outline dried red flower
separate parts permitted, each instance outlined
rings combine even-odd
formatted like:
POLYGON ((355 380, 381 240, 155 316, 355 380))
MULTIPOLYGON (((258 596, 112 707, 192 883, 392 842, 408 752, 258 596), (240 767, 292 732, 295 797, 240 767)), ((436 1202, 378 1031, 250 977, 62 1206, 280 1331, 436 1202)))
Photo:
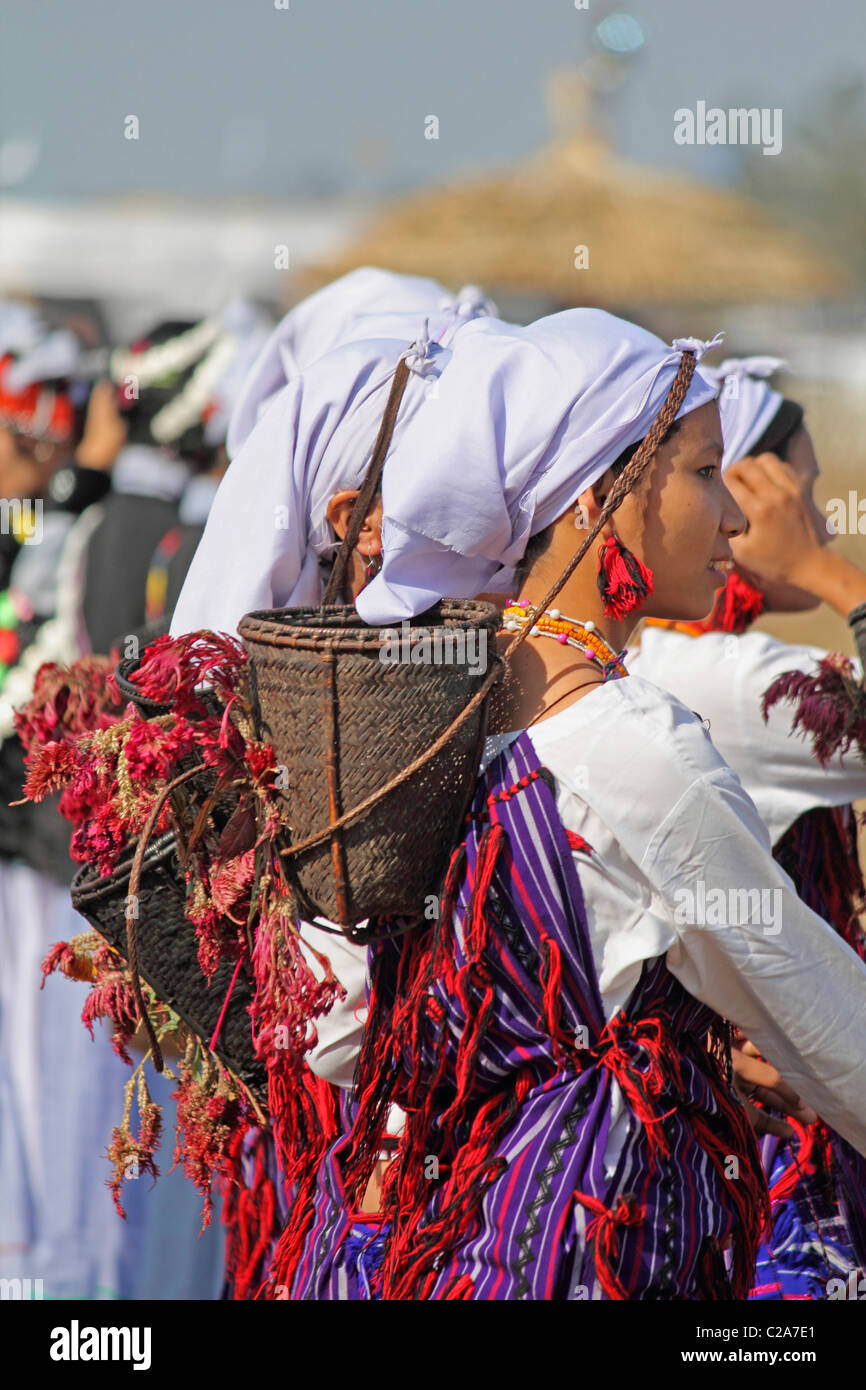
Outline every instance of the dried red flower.
POLYGON ((866 693, 857 679, 850 659, 840 654, 833 654, 819 661, 816 674, 795 670, 783 673, 773 681, 763 696, 762 707, 765 720, 771 708, 783 701, 796 704, 791 729, 811 737, 813 750, 820 764, 825 765, 837 754, 845 754, 853 747, 866 760, 866 693))

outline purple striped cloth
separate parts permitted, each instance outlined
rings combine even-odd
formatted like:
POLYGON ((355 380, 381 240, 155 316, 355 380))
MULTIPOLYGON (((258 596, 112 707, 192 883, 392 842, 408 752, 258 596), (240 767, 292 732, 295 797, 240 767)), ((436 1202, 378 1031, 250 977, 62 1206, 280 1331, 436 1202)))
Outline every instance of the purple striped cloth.
MULTIPOLYGON (((780 1183, 788 1194, 772 1202, 772 1221, 759 1250, 756 1283, 750 1297, 766 1301, 822 1300, 834 1295, 840 1279, 861 1278, 866 1268, 866 1161, 836 1132, 817 1124, 809 1128, 806 1156, 800 1160, 794 1143, 766 1135, 762 1142, 762 1157, 770 1188, 780 1183)), ((802 900, 834 928, 866 960, 866 944, 856 910, 863 887, 856 842, 856 818, 849 807, 813 808, 800 816, 775 845, 773 854, 791 877, 802 900)))
POLYGON ((799 1143, 768 1135, 762 1142, 762 1154, 771 1185, 772 1220, 758 1253, 756 1283, 749 1297, 760 1301, 821 1300, 849 1297, 849 1288, 859 1289, 864 1270, 862 1254, 863 1246, 864 1160, 833 1132, 817 1125, 799 1129, 799 1143), (789 1194, 774 1202, 774 1186, 789 1194))
POLYGON ((766 1187, 752 1130, 729 1088, 721 1055, 724 1030, 713 1012, 687 994, 659 958, 648 963, 624 1011, 605 1022, 574 855, 531 741, 522 734, 479 781, 464 843, 453 859, 438 923, 371 947, 372 990, 353 1130, 332 1146, 318 1172, 313 1222, 288 1278, 293 1299, 351 1299, 364 1296, 352 1256, 353 1202, 373 1161, 391 1101, 407 1110, 406 1132, 386 1184, 383 1256, 371 1290, 375 1298, 576 1300, 586 1298, 671 1299, 744 1298, 753 1280, 755 1252, 766 1211, 766 1187), (616 1080, 628 1107, 624 1144, 610 1176, 603 1163, 616 1080))

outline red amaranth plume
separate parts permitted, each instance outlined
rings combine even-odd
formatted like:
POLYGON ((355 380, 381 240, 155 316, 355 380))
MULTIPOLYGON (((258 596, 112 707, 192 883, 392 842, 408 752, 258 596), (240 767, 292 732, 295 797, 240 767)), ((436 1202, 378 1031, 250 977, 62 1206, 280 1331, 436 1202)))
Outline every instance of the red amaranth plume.
POLYGON ((838 753, 847 753, 854 745, 862 758, 866 761, 866 693, 856 678, 850 659, 840 654, 833 654, 819 661, 816 674, 795 670, 783 673, 775 679, 763 695, 762 710, 766 721, 770 709, 783 700, 796 705, 791 727, 805 736, 811 736, 813 752, 823 767, 838 753))
POLYGON ((222 1172, 231 1161, 232 1147, 237 1134, 247 1128, 253 1119, 237 1086, 219 1063, 209 1058, 205 1059, 201 1074, 197 1077, 193 1072, 190 1051, 181 1066, 181 1080, 173 1096, 177 1103, 178 1125, 174 1162, 182 1166, 184 1175, 193 1182, 203 1196, 202 1229, 209 1225, 213 1209, 212 1187, 215 1177, 222 1172))
POLYGON ((315 1020, 328 1012, 337 998, 345 996, 345 989, 336 978, 328 958, 310 946, 306 947, 322 968, 322 978, 318 979, 305 958, 294 923, 294 911, 287 897, 278 897, 260 911, 252 959, 256 993, 251 1011, 257 1055, 266 1061, 269 1069, 277 1067, 296 1079, 300 1074, 306 1053, 316 1042, 315 1020))
POLYGON ((58 970, 69 979, 80 981, 92 982, 94 978, 94 965, 89 953, 76 948, 76 938, 71 942, 58 942, 53 945, 44 959, 41 967, 42 981, 40 988, 44 988, 46 978, 58 970))
POLYGON ((210 632, 196 632, 179 637, 161 636, 148 646, 140 664, 130 677, 143 696, 154 701, 171 704, 177 713, 202 712, 202 702, 195 689, 205 684, 211 685, 217 694, 227 698, 237 690, 240 675, 247 662, 246 653, 240 641, 227 635, 210 632))
POLYGON ((114 1167, 112 1177, 107 1180, 118 1214, 125 1220, 126 1215, 121 1202, 121 1188, 124 1180, 136 1179, 147 1172, 155 1181, 160 1175, 155 1160, 155 1154, 160 1142, 162 1129, 161 1107, 151 1100, 142 1072, 131 1077, 126 1088, 126 1100, 122 1124, 114 1128, 111 1142, 105 1154, 114 1167), (131 1127, 131 1111, 133 1090, 136 1094, 139 1126, 139 1135, 133 1135, 131 1127))
POLYGON ((68 785, 78 770, 79 760, 70 744, 58 741, 51 741, 41 746, 37 745, 32 748, 28 756, 28 770, 23 789, 25 799, 37 803, 68 785))
POLYGON ((129 972, 124 962, 116 959, 116 968, 102 968, 85 1002, 81 1017, 92 1038, 94 1037, 94 1023, 106 1017, 113 1024, 111 1043, 116 1054, 129 1065, 134 1065, 127 1049, 138 1028, 139 1022, 138 1006, 129 972))
POLYGON ((83 734, 107 728, 121 717, 125 707, 113 679, 111 662, 104 657, 86 656, 65 667, 52 663, 44 663, 36 673, 32 695, 26 707, 15 715, 16 728, 28 762, 41 745, 53 742, 72 740, 83 734))
POLYGON ((196 732, 182 719, 176 718, 170 727, 160 727, 150 720, 138 718, 132 721, 128 736, 124 741, 124 755, 130 779, 139 784, 157 779, 170 780, 176 773, 178 765, 196 749, 196 732))
POLYGON ((85 1001, 81 1017, 90 1034, 94 1039, 94 1023, 106 1017, 113 1025, 112 1044, 116 1053, 129 1065, 134 1065, 127 1052, 127 1046, 135 1034, 139 1021, 138 1010, 127 965, 97 932, 85 932, 74 937, 68 942, 57 942, 51 947, 42 964, 42 988, 48 976, 58 970, 69 979, 90 982, 92 987, 85 1001))

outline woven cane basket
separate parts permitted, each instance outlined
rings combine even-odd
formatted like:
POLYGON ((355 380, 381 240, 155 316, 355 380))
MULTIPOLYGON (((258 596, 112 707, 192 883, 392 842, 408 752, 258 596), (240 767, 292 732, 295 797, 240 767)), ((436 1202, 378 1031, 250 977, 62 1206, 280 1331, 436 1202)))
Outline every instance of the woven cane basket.
POLYGON ((246 615, 237 628, 248 651, 263 735, 273 743, 277 763, 286 768, 291 840, 286 862, 301 893, 302 905, 350 930, 365 918, 381 914, 420 918, 428 895, 437 891, 474 787, 486 725, 486 700, 500 665, 494 644, 500 613, 489 603, 445 600, 405 628, 372 628, 362 622, 353 608, 341 606, 263 611, 246 615), (482 690, 484 694, 442 749, 370 808, 296 855, 293 848, 351 811, 419 758, 482 690), (411 661, 412 649, 427 637, 430 660, 411 661), (440 654, 450 650, 450 659, 436 663, 437 641, 440 654))
POLYGON ((141 663, 141 658, 124 658, 115 667, 114 675, 115 681, 122 696, 128 701, 132 702, 143 717, 155 717, 168 713, 171 707, 168 703, 161 703, 144 697, 131 678, 141 663))
MULTIPOLYGON (((210 1042, 230 986, 234 967, 227 961, 219 966, 209 986, 199 964, 194 928, 185 916, 185 887, 176 859, 173 832, 157 838, 145 852, 138 895, 140 907, 137 935, 139 973, 159 997, 177 1013, 206 1046, 210 1042)), ((77 911, 126 959, 127 951, 125 908, 133 855, 132 849, 109 876, 100 877, 94 866, 85 865, 76 875, 72 885, 72 902, 77 911)), ((264 1107, 267 1094, 265 1066, 255 1058, 248 1007, 252 999, 250 979, 242 966, 234 985, 214 1051, 227 1068, 243 1081, 264 1107)))
MULTIPOLYGON (((116 666, 114 672, 115 681, 122 696, 133 704, 141 716, 147 718, 160 716, 169 713, 172 707, 171 703, 158 702, 142 695, 133 678, 144 658, 123 658, 116 666)), ((211 691, 205 690, 200 693, 201 702, 209 714, 221 714, 222 707, 216 695, 211 691)))

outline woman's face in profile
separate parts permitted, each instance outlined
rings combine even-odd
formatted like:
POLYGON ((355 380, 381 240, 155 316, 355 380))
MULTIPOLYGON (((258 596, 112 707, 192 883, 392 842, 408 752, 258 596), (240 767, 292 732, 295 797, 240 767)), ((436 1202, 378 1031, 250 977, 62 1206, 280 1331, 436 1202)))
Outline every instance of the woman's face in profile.
POLYGON ((723 443, 717 403, 709 402, 681 418, 678 428, 659 449, 642 484, 626 497, 616 516, 616 531, 622 542, 640 556, 653 573, 653 593, 641 606, 641 615, 663 618, 701 619, 712 608, 717 590, 727 581, 724 565, 732 559, 731 540, 746 524, 743 514, 721 478, 723 443))

